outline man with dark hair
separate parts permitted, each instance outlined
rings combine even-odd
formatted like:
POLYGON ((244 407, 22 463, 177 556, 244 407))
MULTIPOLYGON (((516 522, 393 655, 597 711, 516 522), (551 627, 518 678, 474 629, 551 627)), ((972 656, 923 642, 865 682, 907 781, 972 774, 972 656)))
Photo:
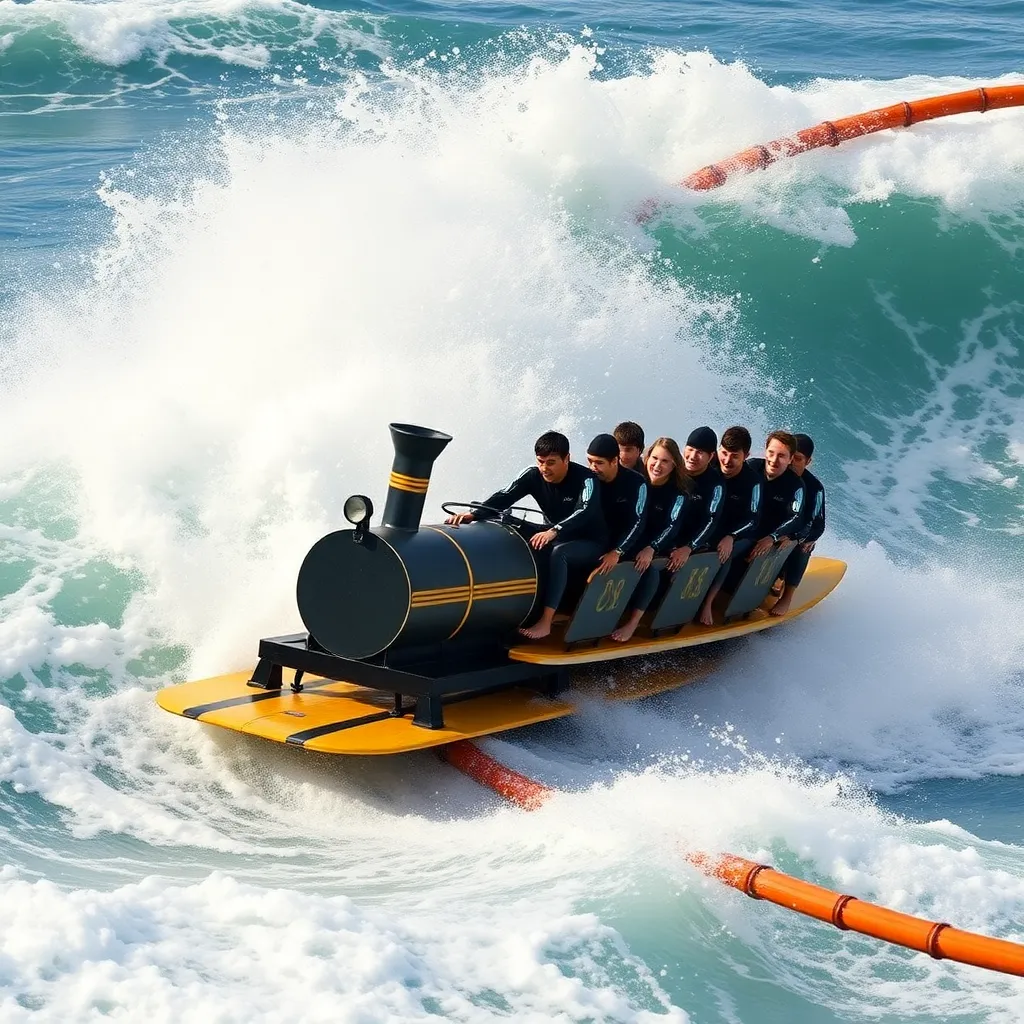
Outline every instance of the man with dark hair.
POLYGON ((731 426, 723 433, 717 453, 717 458, 708 471, 716 471, 725 487, 724 511, 719 525, 717 549, 721 565, 701 606, 698 616, 700 623, 709 626, 713 625, 712 604, 725 582, 733 564, 743 565, 743 557, 753 545, 760 515, 761 479, 747 462, 752 441, 749 431, 743 426, 731 426))
POLYGON ((783 616, 789 611, 793 596, 803 577, 816 542, 825 530, 825 513, 824 488, 820 481, 808 468, 812 460, 815 442, 806 434, 799 433, 795 435, 796 449, 789 469, 800 478, 805 490, 805 519, 803 527, 794 534, 798 545, 786 561, 783 574, 784 588, 779 600, 771 610, 773 616, 783 616))
MULTIPOLYGON (((553 431, 542 434, 535 444, 536 465, 527 469, 508 486, 485 499, 482 504, 493 510, 505 510, 528 495, 534 499, 551 526, 534 533, 529 539, 530 546, 539 553, 548 549, 547 578, 544 587, 544 606, 540 617, 534 625, 519 631, 529 638, 538 639, 549 635, 557 607, 566 589, 570 568, 594 566, 607 549, 607 531, 601 506, 598 480, 592 471, 570 460, 569 441, 563 434, 553 431)), ((456 526, 469 522, 494 518, 499 512, 479 509, 472 512, 449 516, 446 523, 456 526)))
POLYGON ((646 522, 648 489, 646 481, 640 474, 619 464, 619 446, 614 436, 606 433, 595 436, 587 450, 588 465, 601 482, 600 493, 602 508, 612 549, 606 552, 599 562, 597 572, 602 574, 610 572, 622 558, 631 559, 639 547, 646 522))
POLYGON ((623 421, 614 428, 613 435, 619 447, 619 463, 622 467, 640 472, 641 467, 638 465, 645 445, 645 437, 643 429, 638 423, 631 421, 623 421))
POLYGON ((693 483, 693 490, 685 514, 685 524, 679 534, 682 544, 672 550, 667 568, 674 571, 683 566, 692 552, 711 543, 716 535, 724 508, 725 487, 717 472, 709 470, 717 445, 717 436, 709 426, 701 426, 690 433, 682 452, 685 471, 693 483))
POLYGON ((778 544, 782 544, 795 537, 805 526, 805 491, 801 478, 789 468, 797 449, 797 441, 793 434, 777 429, 768 435, 764 458, 748 460, 751 468, 760 475, 762 489, 761 516, 757 532, 762 535, 747 555, 747 561, 752 561, 778 544))

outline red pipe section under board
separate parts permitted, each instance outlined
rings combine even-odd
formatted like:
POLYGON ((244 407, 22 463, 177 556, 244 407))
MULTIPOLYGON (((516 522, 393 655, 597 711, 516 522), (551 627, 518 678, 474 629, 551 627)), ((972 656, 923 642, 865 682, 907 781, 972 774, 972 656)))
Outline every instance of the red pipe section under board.
POLYGON ((466 740, 454 742, 439 749, 440 756, 450 764, 484 786, 491 789, 509 802, 528 810, 538 809, 556 790, 532 780, 503 765, 485 753, 472 743, 466 740))
POLYGON ((734 176, 765 168, 780 159, 825 146, 837 146, 844 141, 891 128, 908 127, 919 122, 952 115, 1024 105, 1024 84, 981 88, 908 102, 902 102, 833 121, 826 121, 790 136, 748 148, 720 162, 706 166, 688 176, 680 183, 690 189, 704 191, 719 187, 734 176))
MULTIPOLYGON (((957 929, 946 923, 928 921, 881 907, 803 881, 741 857, 692 852, 686 858, 701 871, 757 899, 763 899, 846 930, 850 930, 925 953, 937 959, 948 959, 1005 973, 1024 976, 1024 946, 957 929)), ((515 805, 531 810, 539 807, 557 791, 504 766, 468 741, 459 741, 442 748, 442 755, 450 764, 515 805)))

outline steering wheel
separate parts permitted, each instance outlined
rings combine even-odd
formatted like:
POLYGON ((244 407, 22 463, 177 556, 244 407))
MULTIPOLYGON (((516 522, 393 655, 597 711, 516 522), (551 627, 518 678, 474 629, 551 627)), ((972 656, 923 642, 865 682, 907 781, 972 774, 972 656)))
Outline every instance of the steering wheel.
MULTIPOLYGON (((520 506, 512 506, 506 509, 497 509, 478 502, 464 502, 450 501, 441 503, 442 510, 449 515, 458 514, 452 509, 468 509, 472 511, 481 510, 492 513, 501 521, 521 525, 536 526, 537 524, 525 518, 525 514, 538 514, 538 510, 520 506), (519 516, 512 516, 513 511, 524 514, 519 516)), ((542 515, 543 525, 550 525, 546 517, 542 515)))

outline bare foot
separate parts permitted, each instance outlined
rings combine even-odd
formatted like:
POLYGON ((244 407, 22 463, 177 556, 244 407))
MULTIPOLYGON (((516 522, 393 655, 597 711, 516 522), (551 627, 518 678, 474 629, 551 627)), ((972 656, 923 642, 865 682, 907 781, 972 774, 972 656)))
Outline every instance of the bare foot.
POLYGON ((610 638, 618 643, 626 642, 632 638, 639 623, 642 616, 642 612, 631 615, 625 623, 610 634, 610 638))
POLYGON ((769 615, 779 617, 786 615, 788 613, 792 599, 792 592, 786 593, 784 591, 783 595, 770 610, 769 615))
POLYGON ((705 602, 701 607, 698 618, 699 622, 706 626, 713 626, 714 622, 711 602, 705 602))
POLYGON ((529 639, 541 639, 550 635, 551 631, 551 623, 546 623, 542 620, 533 626, 519 629, 520 634, 529 639))

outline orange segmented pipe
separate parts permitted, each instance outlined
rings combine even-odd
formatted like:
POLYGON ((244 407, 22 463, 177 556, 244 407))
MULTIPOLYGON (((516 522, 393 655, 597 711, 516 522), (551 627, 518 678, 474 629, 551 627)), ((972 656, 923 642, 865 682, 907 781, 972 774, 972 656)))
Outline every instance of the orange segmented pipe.
POLYGON ((986 87, 907 102, 902 102, 833 121, 826 121, 786 137, 746 149, 720 162, 703 167, 685 178, 680 184, 690 189, 704 191, 719 187, 732 177, 765 168, 778 160, 825 146, 836 146, 851 139, 887 129, 910 126, 920 122, 951 115, 1024 105, 1024 84, 1006 86, 986 87))
MULTIPOLYGON (((731 854, 717 855, 691 851, 686 859, 701 871, 756 899, 760 898, 830 924, 925 953, 936 959, 947 959, 1000 972, 1024 976, 1024 946, 962 930, 943 922, 928 921, 878 906, 787 875, 767 866, 731 854)), ((557 791, 508 768, 468 741, 459 741, 442 748, 442 756, 456 768, 513 803, 530 811, 539 807, 557 791)))
POLYGON ((763 899, 833 925, 841 930, 850 930, 925 953, 936 959, 949 959, 1006 973, 1024 976, 1024 946, 958 929, 946 923, 928 921, 871 904, 783 874, 769 867, 731 854, 715 856, 697 852, 687 854, 687 859, 705 873, 757 899, 763 899))

